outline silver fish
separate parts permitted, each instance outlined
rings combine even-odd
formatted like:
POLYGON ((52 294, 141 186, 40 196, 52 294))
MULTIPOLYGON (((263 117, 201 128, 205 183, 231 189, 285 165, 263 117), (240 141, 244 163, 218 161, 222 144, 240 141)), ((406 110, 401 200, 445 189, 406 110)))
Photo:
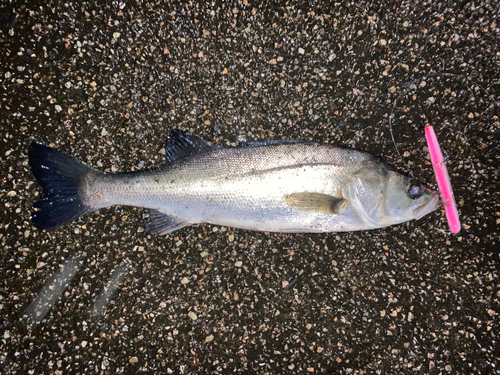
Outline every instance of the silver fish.
POLYGON ((112 174, 95 170, 53 148, 37 143, 30 144, 29 160, 32 171, 43 191, 41 199, 35 202, 31 220, 38 229, 54 229, 88 212, 115 205, 128 205, 149 208, 150 214, 149 231, 159 234, 165 234, 192 224, 205 223, 259 231, 278 232, 335 232, 365 230, 384 227, 420 218, 439 207, 439 194, 414 179, 403 175, 372 154, 347 148, 306 141, 274 141, 242 143, 235 147, 223 147, 211 144, 196 136, 182 130, 173 130, 165 142, 166 164, 158 169, 112 174))

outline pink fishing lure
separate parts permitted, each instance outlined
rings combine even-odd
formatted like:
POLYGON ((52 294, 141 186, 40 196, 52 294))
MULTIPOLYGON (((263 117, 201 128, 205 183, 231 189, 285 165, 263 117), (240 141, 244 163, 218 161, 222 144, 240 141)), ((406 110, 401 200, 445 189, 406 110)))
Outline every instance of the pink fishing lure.
POLYGON ((444 164, 442 154, 436 135, 432 126, 428 125, 425 128, 425 132, 433 167, 436 177, 438 185, 442 198, 448 223, 450 228, 453 233, 458 233, 461 227, 458 213, 448 172, 445 163, 444 164))

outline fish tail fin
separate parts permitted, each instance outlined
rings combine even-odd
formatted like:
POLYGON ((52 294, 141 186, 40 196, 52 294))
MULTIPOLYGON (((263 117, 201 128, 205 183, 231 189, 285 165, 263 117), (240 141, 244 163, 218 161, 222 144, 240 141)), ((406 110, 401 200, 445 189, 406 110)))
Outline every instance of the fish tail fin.
POLYGON ((88 173, 101 173, 85 165, 74 158, 63 153, 55 149, 39 143, 32 143, 29 148, 29 162, 32 173, 43 190, 41 198, 33 205, 34 209, 31 215, 32 222, 40 230, 51 230, 59 227, 77 218, 86 213, 94 210, 95 208, 88 206, 83 199, 85 195, 81 188, 83 180, 88 173))

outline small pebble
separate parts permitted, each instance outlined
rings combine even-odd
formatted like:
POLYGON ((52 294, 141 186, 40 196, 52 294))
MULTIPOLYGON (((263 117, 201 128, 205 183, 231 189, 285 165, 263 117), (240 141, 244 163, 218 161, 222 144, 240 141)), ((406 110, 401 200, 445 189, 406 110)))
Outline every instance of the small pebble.
POLYGON ((207 337, 206 335, 205 342, 207 343, 212 342, 214 340, 214 336, 212 335, 208 335, 207 337))

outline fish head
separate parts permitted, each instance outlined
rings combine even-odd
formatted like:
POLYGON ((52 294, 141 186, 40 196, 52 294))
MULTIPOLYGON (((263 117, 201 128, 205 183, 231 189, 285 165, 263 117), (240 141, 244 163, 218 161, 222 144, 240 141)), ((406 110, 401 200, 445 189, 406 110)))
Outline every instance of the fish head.
POLYGON ((380 164, 376 163, 361 169, 354 177, 353 181, 347 193, 354 202, 363 216, 375 227, 382 227, 400 223, 420 218, 437 209, 440 205, 439 194, 416 179, 401 174, 384 163, 380 164))
POLYGON ((417 220, 437 209, 440 205, 439 193, 422 183, 418 179, 409 177, 392 170, 388 171, 387 188, 387 192, 384 203, 386 214, 392 216, 395 220, 398 219, 402 222, 412 220, 417 220))

